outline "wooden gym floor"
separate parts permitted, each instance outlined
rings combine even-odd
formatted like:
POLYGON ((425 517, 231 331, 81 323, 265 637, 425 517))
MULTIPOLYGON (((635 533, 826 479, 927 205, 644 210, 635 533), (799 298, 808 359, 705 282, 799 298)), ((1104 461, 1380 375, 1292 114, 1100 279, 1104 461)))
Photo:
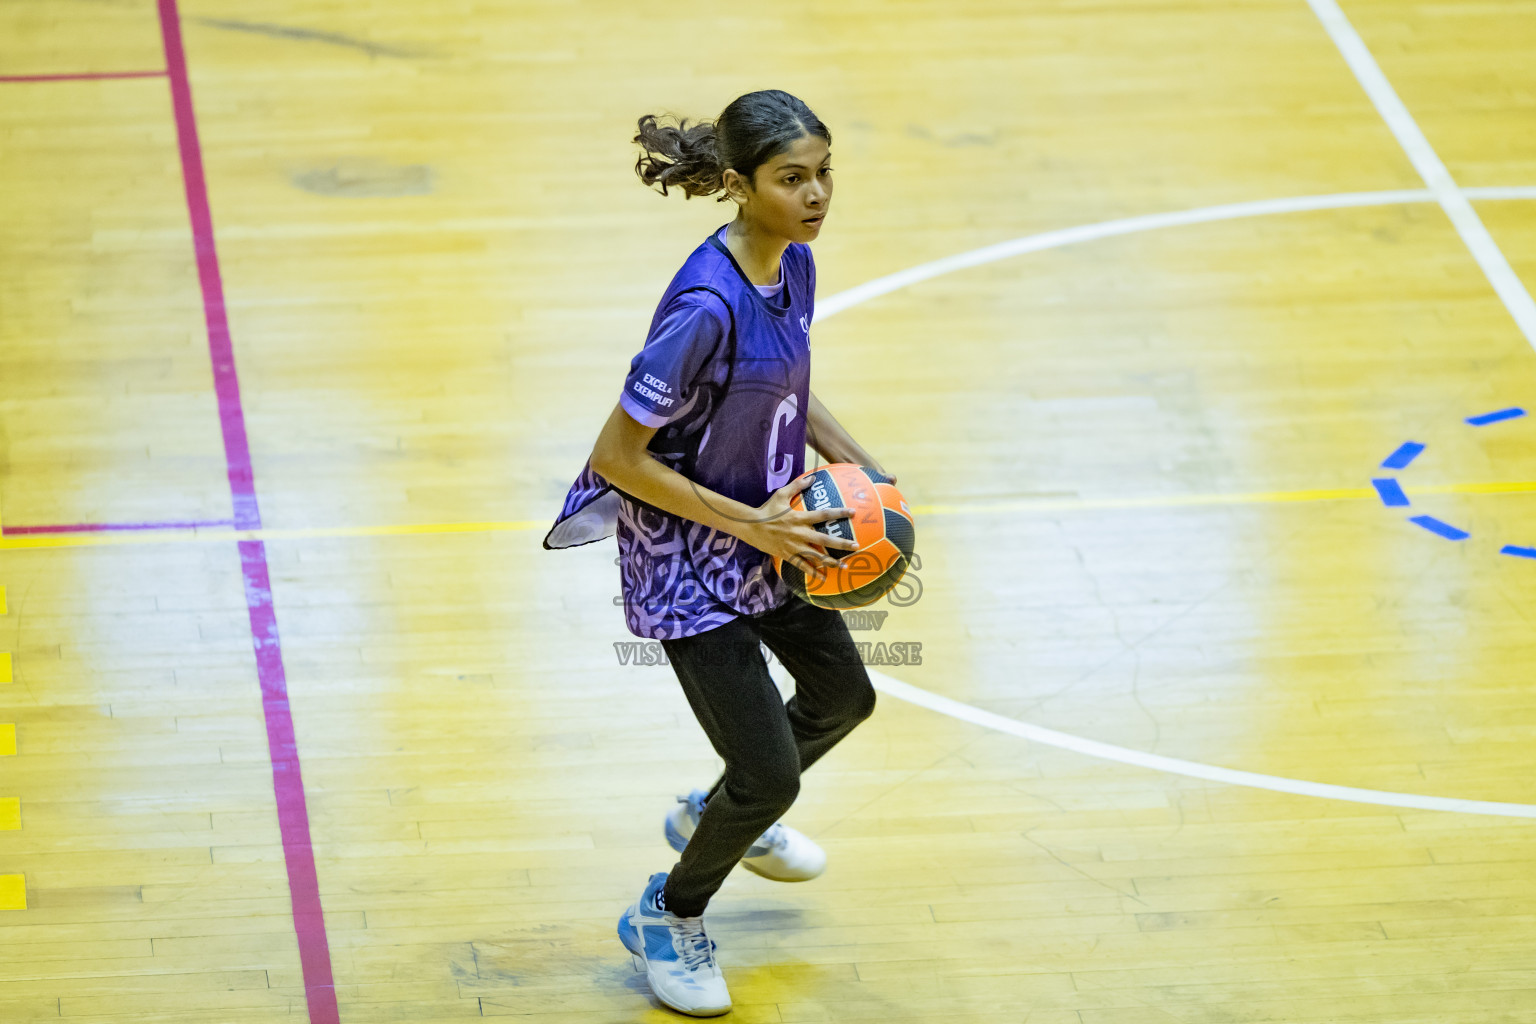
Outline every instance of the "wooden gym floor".
POLYGON ((743 90, 779 86, 803 96, 833 128, 838 192, 822 241, 814 388, 918 505, 921 595, 858 638, 921 645, 921 663, 871 666, 885 694, 877 715, 811 774, 791 821, 828 847, 829 872, 804 887, 734 875, 709 913, 741 1022, 1029 1021, 1033 1024, 1461 1024, 1536 1021, 1536 416, 1467 420, 1536 403, 1536 7, 1529 1, 1308 0, 647 5, 600 0, 555 3, 8 0, 0 6, 0 907, 0 1021, 430 1023, 496 1015, 549 1024, 664 1020, 612 929, 648 874, 672 864, 659 824, 674 795, 711 779, 715 762, 666 666, 625 664, 613 543, 548 553, 538 543, 610 408, 663 285, 725 208, 648 195, 631 175, 633 120, 647 111, 710 115, 743 90))

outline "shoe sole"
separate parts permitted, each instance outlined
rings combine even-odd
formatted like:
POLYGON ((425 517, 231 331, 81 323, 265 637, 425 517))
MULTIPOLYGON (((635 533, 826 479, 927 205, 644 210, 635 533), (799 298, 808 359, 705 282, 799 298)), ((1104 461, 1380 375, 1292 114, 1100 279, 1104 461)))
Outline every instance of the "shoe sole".
MULTIPOLYGON (((636 948, 640 945, 638 934, 633 934, 633 928, 629 925, 627 912, 619 920, 617 931, 621 942, 631 955, 632 963, 637 973, 648 974, 648 963, 643 954, 643 948, 636 948)), ((716 1017, 730 1013, 731 1005, 715 1010, 692 1010, 677 1006, 667 1001, 651 986, 652 994, 665 1006, 682 1015, 701 1018, 716 1017)))
POLYGON ((787 877, 771 874, 744 859, 740 863, 742 867, 764 878, 778 882, 787 883, 797 883, 811 880, 819 876, 820 874, 803 877, 787 877))

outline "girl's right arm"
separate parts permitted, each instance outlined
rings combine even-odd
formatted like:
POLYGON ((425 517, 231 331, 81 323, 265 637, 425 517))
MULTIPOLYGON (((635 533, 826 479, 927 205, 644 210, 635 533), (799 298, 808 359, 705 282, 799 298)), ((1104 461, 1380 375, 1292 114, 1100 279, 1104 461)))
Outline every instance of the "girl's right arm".
POLYGON ((798 512, 789 507, 790 498, 812 482, 809 476, 790 482, 772 494, 762 507, 754 508, 708 489, 653 459, 646 449, 657 428, 639 423, 617 404, 597 439, 591 458, 591 468, 622 491, 655 507, 730 534, 765 553, 791 562, 810 572, 816 566, 835 567, 838 561, 815 548, 857 549, 857 542, 829 536, 813 529, 816 523, 847 517, 854 510, 842 508, 798 512))

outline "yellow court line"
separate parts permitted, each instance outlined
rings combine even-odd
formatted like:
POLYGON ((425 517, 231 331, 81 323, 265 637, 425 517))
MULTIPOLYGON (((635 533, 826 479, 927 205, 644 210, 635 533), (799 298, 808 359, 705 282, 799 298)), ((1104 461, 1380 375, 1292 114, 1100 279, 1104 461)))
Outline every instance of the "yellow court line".
MULTIPOLYGON (((512 532, 547 529, 550 520, 433 523, 255 530, 204 529, 0 536, 0 550, 10 550, 163 544, 226 543, 234 539, 266 541, 512 532)), ((951 515, 1048 512, 1286 504, 1378 499, 1373 488, 1338 488, 1225 494, 1168 495, 1127 498, 1053 498, 922 505, 912 506, 916 515, 951 515)), ((1414 495, 1492 495, 1536 493, 1536 480, 1417 486, 1409 491, 1414 495)))
POLYGON ((0 536, 0 550, 14 550, 162 544, 171 543, 222 542, 238 538, 236 534, 226 530, 216 533, 192 530, 167 530, 163 531, 136 531, 132 533, 44 534, 13 536, 0 536))
POLYGON ((1026 512, 1163 508, 1355 500, 1376 497, 1375 490, 1364 488, 1198 495, 1175 495, 1126 498, 1082 499, 1078 498, 1038 499, 941 505, 913 505, 913 514, 938 515, 952 515, 1003 512, 1026 512))
POLYGON ((1452 485, 1432 485, 1412 488, 1412 494, 1496 494, 1527 493, 1536 491, 1536 482, 1520 482, 1473 483, 1452 485))
POLYGON ((303 539, 322 537, 351 537, 498 532, 530 530, 548 527, 551 523, 541 520, 381 525, 377 526, 287 529, 271 529, 233 534, 239 539, 260 539, 264 540, 303 539))
POLYGON ((0 875, 0 910, 27 910, 25 880, 24 875, 18 874, 0 875))
POLYGON ((8 684, 13 682, 12 663, 12 655, 7 652, 0 652, 0 684, 8 684))
MULTIPOLYGON (((1008 502, 913 506, 915 514, 962 514, 1001 511, 1017 512, 1095 510, 1301 503, 1369 499, 1378 499, 1375 488, 1341 488, 1290 491, 1195 495, 1176 495, 1130 498, 1082 499, 1026 499, 1008 502)), ((1515 494, 1536 492, 1536 481, 1512 481, 1413 487, 1411 494, 1515 494)))
POLYGON ((0 798, 0 831, 17 830, 21 828, 21 816, 20 799, 15 797, 0 798))
POLYGON ((6 588, 2 585, 0 585, 0 615, 5 615, 8 611, 6 599, 6 588))
POLYGON ((230 541, 255 540, 267 541, 339 537, 343 538, 500 532, 530 530, 549 526, 545 521, 500 521, 406 524, 350 527, 333 527, 234 531, 227 529, 177 529, 160 531, 102 532, 83 534, 33 534, 18 536, 0 536, 0 550, 163 544, 170 543, 225 543, 230 541))
POLYGON ((17 753, 16 742, 16 727, 14 723, 0 723, 0 756, 13 756, 17 753))

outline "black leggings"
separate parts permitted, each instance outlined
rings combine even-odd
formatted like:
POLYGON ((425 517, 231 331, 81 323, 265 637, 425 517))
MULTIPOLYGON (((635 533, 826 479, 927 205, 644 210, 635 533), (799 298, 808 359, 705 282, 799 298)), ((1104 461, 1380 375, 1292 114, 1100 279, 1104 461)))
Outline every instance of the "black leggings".
POLYGON ((783 605, 759 616, 739 618, 693 637, 661 641, 695 715, 726 768, 711 790, 706 808, 689 843, 667 879, 665 894, 667 910, 681 917, 702 915, 707 903, 751 845, 787 811, 799 793, 800 774, 874 711, 875 694, 841 615, 791 596, 783 605), (795 695, 785 703, 768 672, 758 641, 763 642, 795 679, 795 695))

